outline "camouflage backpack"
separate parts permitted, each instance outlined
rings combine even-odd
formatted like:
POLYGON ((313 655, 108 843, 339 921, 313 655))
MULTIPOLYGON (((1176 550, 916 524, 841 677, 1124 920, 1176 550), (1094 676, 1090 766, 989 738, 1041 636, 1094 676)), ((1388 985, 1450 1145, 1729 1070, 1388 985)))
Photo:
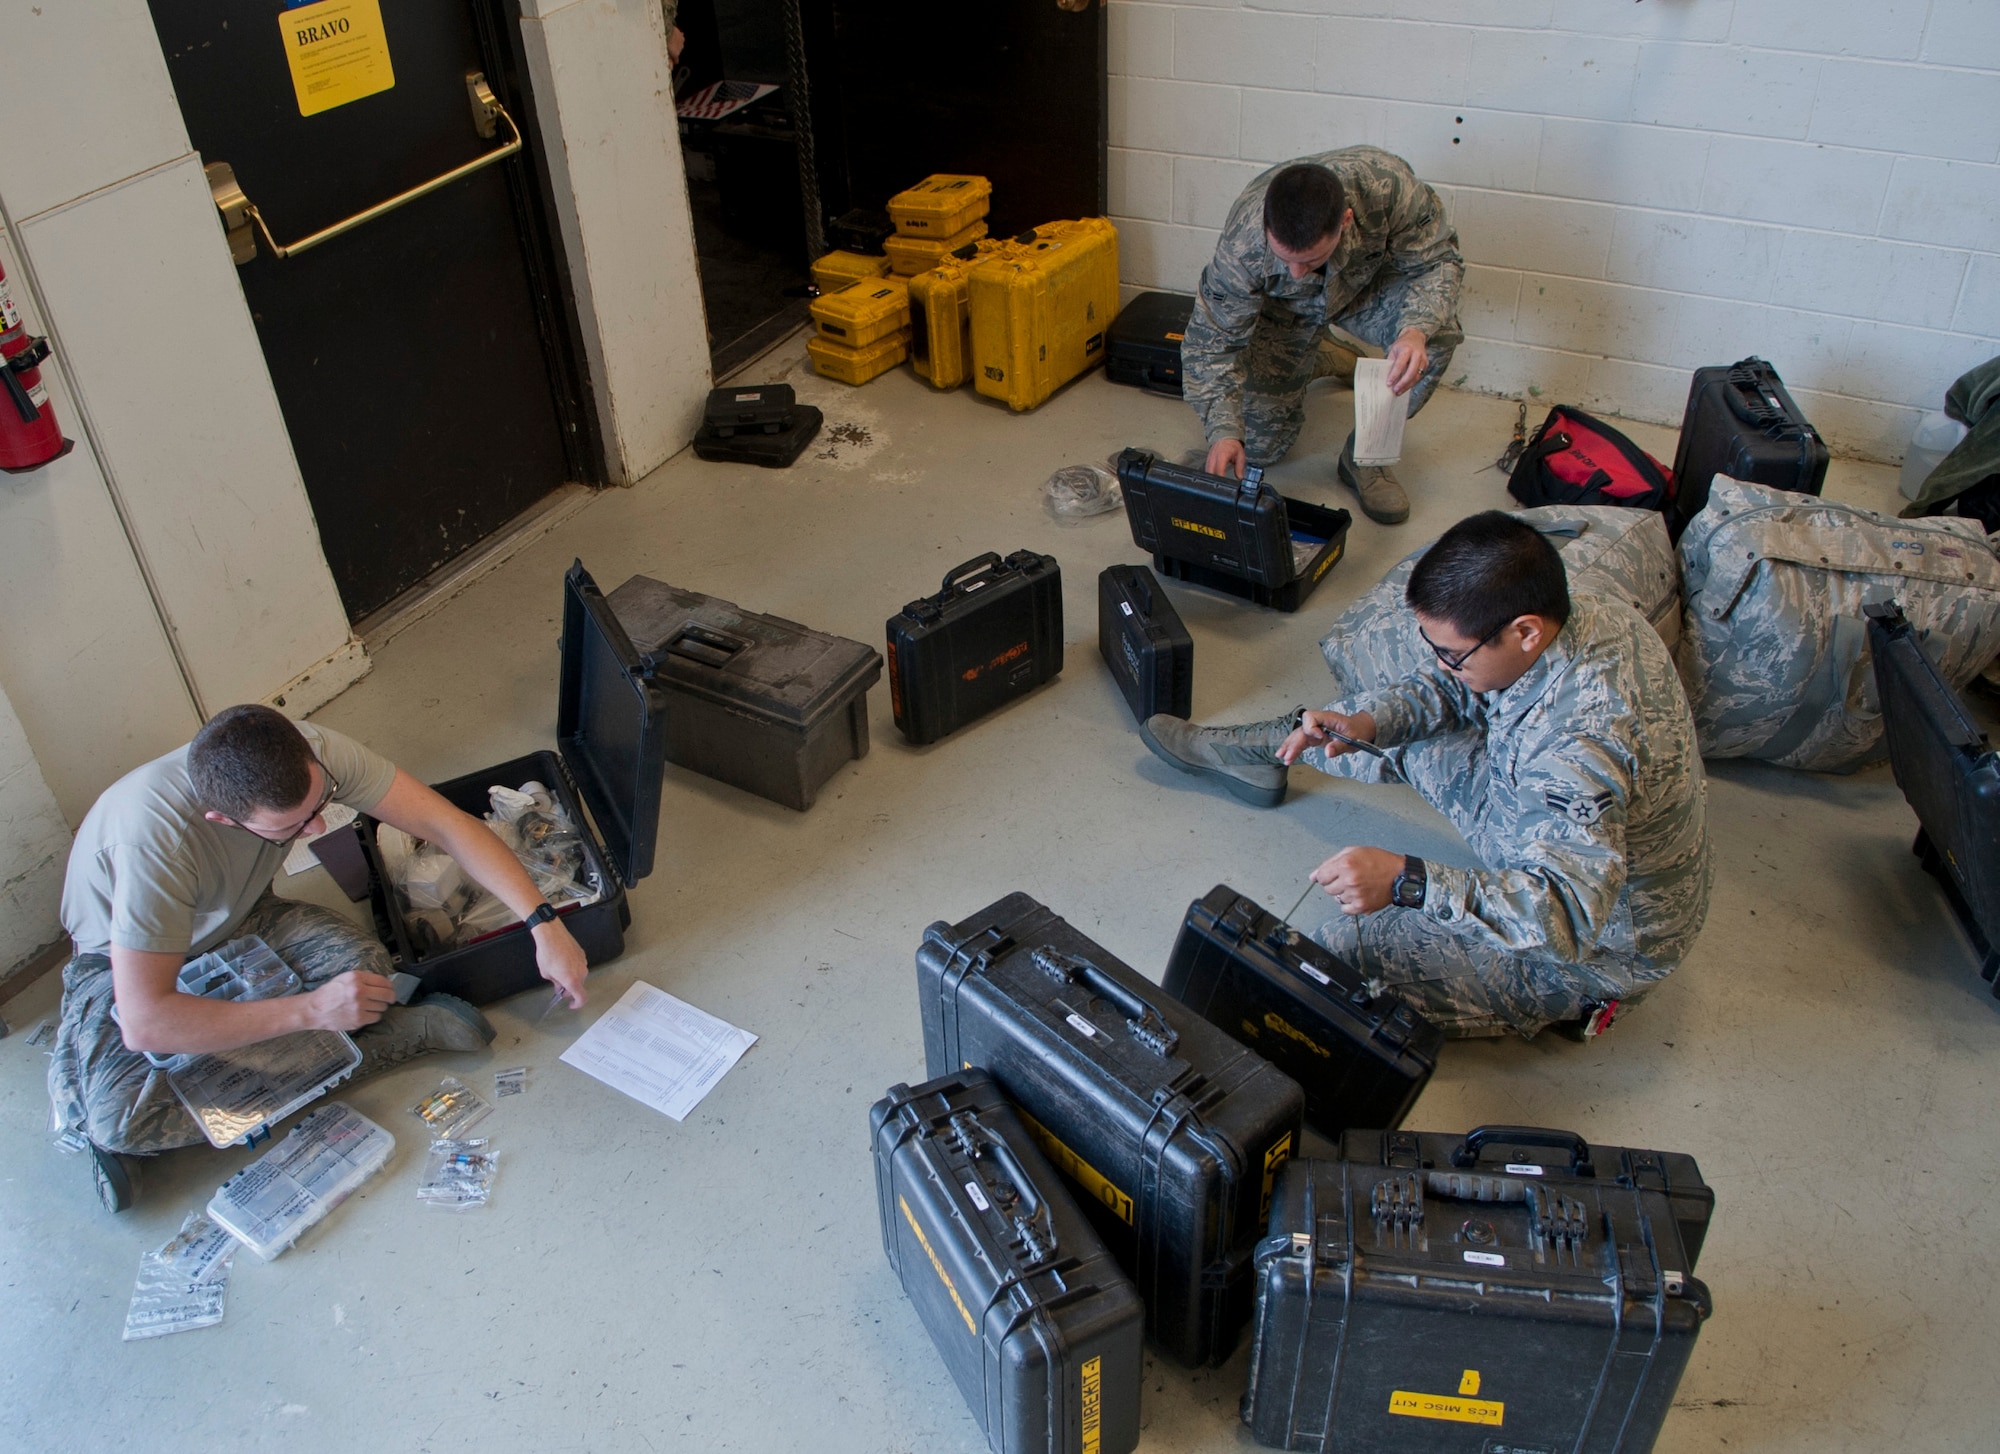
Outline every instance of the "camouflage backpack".
MULTIPOLYGON (((1615 507, 1560 505, 1517 510, 1511 513, 1549 537, 1562 554, 1573 594, 1625 600, 1649 620, 1672 649, 1679 633, 1681 608, 1677 567, 1662 515, 1652 510, 1615 507)), ((1319 645, 1337 684, 1332 700, 1352 698, 1382 683, 1404 680, 1435 660, 1419 635, 1403 595, 1408 579, 1428 543, 1392 567, 1378 584, 1351 603, 1319 645)))
POLYGON ((1905 521, 1835 502, 1717 476, 1705 507, 1690 522, 1679 544, 1686 610, 1676 661, 1690 701, 1704 757, 1749 756, 1797 768, 1846 772, 1884 755, 1882 725, 1862 607, 1895 600, 1954 689, 1964 687, 2000 650, 2000 560, 1977 522, 1947 517, 1905 521))

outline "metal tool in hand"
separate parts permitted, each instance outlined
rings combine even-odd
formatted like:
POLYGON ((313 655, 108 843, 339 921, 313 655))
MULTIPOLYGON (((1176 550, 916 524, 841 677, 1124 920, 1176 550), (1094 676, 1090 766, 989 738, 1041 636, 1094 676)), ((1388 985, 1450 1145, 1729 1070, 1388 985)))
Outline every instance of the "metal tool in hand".
POLYGON ((562 987, 558 986, 549 1002, 537 1018, 536 1023, 537 1027, 545 1021, 550 1013, 560 1006, 564 1004, 567 992, 562 987))
POLYGON ((1309 880, 1307 887, 1281 921, 1279 928, 1288 928, 1290 919, 1298 911, 1317 884, 1309 880))

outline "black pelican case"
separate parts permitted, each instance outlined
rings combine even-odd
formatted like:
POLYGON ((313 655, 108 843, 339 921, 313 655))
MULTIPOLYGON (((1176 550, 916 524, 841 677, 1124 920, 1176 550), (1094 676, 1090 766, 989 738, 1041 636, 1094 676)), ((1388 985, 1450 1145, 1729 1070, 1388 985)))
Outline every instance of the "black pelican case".
POLYGON ((1715 474, 1771 487, 1814 495, 1821 494, 1830 456, 1824 442, 1796 406, 1773 366, 1754 355, 1733 365, 1703 367, 1694 372, 1672 469, 1673 499, 1667 514, 1671 533, 1677 540, 1688 521, 1705 506, 1715 474))
POLYGON ((1865 605, 1874 673, 1893 774, 1921 824, 1913 849, 1927 870, 1937 878, 1981 960, 1980 972, 2000 998, 2000 861, 2000 757, 1924 650, 1913 628, 1893 603, 1865 605))
POLYGON ((872 1108, 870 1120, 883 1250, 995 1454, 1126 1454, 1139 1443, 1143 1309, 1137 1294, 996 1085, 983 1071, 969 1070, 917 1086, 897 1085, 872 1108))
POLYGON ((1305 1121, 1321 1134, 1334 1140, 1351 1127, 1396 1128, 1431 1077, 1443 1039, 1442 1032, 1419 1013, 1389 994, 1371 995, 1358 971, 1229 887, 1220 884, 1190 906, 1170 956, 1162 984, 1170 993, 1299 1082, 1305 1097, 1305 1121))
POLYGON ((718 388, 710 391, 704 407, 704 428, 722 439, 745 433, 773 435, 784 432, 796 407, 795 391, 790 384, 775 383, 718 388))
POLYGON ((866 645, 643 576, 634 576, 610 594, 608 602, 637 650, 654 665, 656 680, 667 693, 666 760, 802 812, 811 807, 821 786, 845 764, 868 753, 867 690, 880 678, 882 658, 866 645))
POLYGON ((1264 1223, 1275 1172, 1297 1147, 1302 1101, 1298 1085, 1177 1002, 1034 899, 1017 892, 958 924, 931 924, 916 955, 927 1068, 935 1076, 977 1065, 1001 1082, 1049 1159, 1081 1188, 1083 1202, 1145 1301, 1147 1334, 1162 1354, 1189 1367, 1222 1362, 1234 1349, 1251 1312, 1250 1258, 1264 1223))
POLYGON ((1195 300, 1191 295, 1156 291, 1136 295, 1118 314, 1106 336, 1105 371, 1109 380, 1177 398, 1183 397, 1181 346, 1195 300))
POLYGON ((1003 559, 990 551, 947 572, 939 594, 911 602, 886 623, 888 666, 894 722, 913 745, 929 744, 1056 677, 1062 669, 1064 645, 1060 570, 1055 558, 1021 549, 1003 559))
POLYGON ((1154 553, 1153 569, 1173 578, 1215 588, 1280 611, 1294 612, 1342 555, 1352 516, 1347 512, 1284 497, 1264 482, 1262 469, 1249 467, 1240 481, 1169 463, 1141 450, 1127 449, 1119 455, 1117 472, 1135 545, 1154 553))
POLYGON ((1280 1175, 1267 1235, 1256 1251, 1257 1314, 1242 1419, 1261 1444, 1287 1450, 1420 1454, 1643 1454, 1652 1448, 1711 1306, 1708 1290, 1693 1276, 1664 1196, 1614 1184, 1544 1183, 1533 1179, 1344 1161, 1293 1161, 1280 1175))
MULTIPOLYGON (((666 750, 666 694, 651 665, 642 659, 580 560, 565 575, 556 751, 540 750, 433 786, 447 801, 478 818, 490 811, 489 787, 538 780, 561 802, 581 832, 587 874, 602 890, 595 903, 564 908, 558 915, 594 966, 622 954, 630 913, 625 891, 652 871, 666 750)), ((413 944, 388 885, 375 840, 376 822, 364 816, 354 825, 378 935, 391 952, 395 969, 419 977, 423 992, 445 992, 482 1005, 541 985, 532 938, 518 922, 466 945, 423 956, 413 944)))
POLYGON ((1191 717, 1193 641, 1152 572, 1143 566, 1113 565, 1100 572, 1098 596, 1099 650, 1138 723, 1159 712, 1185 719, 1191 717))

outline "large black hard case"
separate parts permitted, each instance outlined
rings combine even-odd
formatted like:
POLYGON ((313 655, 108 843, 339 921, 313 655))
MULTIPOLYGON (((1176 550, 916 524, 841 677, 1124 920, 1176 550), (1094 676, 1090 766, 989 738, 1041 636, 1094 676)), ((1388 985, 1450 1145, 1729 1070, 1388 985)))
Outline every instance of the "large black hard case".
POLYGON ((1695 371, 1679 437, 1672 473, 1674 493, 1667 520, 1675 539, 1707 502, 1714 475, 1719 473, 1735 479, 1813 495, 1821 493, 1830 456, 1826 445, 1796 406, 1772 365, 1754 355, 1733 365, 1704 367, 1695 371))
POLYGON ((1235 890, 1220 884, 1191 905, 1170 956, 1163 983, 1169 993, 1272 1062, 1303 1087, 1306 1122, 1332 1140, 1351 1127, 1397 1127, 1432 1075, 1443 1038, 1438 1028, 1392 995, 1369 993, 1363 975, 1235 890))
POLYGON ((1297 1084, 1196 1016, 1035 900, 1017 892, 956 925, 931 924, 916 957, 928 1073, 945 1074, 969 1065, 987 1069, 1015 1100, 1050 1159, 1076 1183, 1113 1252, 1131 1273, 1146 1304, 1148 1335, 1164 1355, 1189 1366, 1221 1362, 1233 1350, 1250 1313, 1250 1256, 1261 1230, 1275 1171, 1296 1147, 1303 1101, 1297 1084))
POLYGON ((1183 395, 1181 346, 1195 300, 1189 295, 1167 292, 1148 292, 1137 295, 1121 309, 1106 335, 1105 368, 1109 380, 1177 398, 1183 395))
POLYGON ((666 760, 800 811, 811 807, 821 786, 846 763, 868 753, 867 691, 881 676, 882 656, 866 645, 643 576, 633 576, 607 598, 634 645, 654 665, 657 681, 667 692, 666 760))
MULTIPOLYGON (((560 917, 593 966, 622 954, 630 913, 625 891, 652 871, 664 770, 666 695, 649 664, 643 661, 580 560, 565 575, 562 644, 556 751, 539 750, 432 786, 453 805, 477 817, 490 811, 489 787, 540 780, 562 804, 581 831, 587 875, 602 890, 595 903, 561 910, 560 917)), ((365 817, 356 824, 375 925, 398 970, 418 976, 424 992, 445 992, 481 1005, 545 984, 539 973, 533 940, 519 923, 472 943, 423 957, 413 945, 384 873, 375 838, 375 821, 365 817)))
POLYGON ((1064 638, 1060 568, 1053 557, 1021 549, 1003 559, 990 551, 947 572, 940 593, 911 602, 886 623, 888 665, 894 721, 912 745, 928 744, 1056 677, 1062 669, 1064 638))
POLYGON ((983 1071, 969 1070, 912 1087, 899 1084, 871 1109, 871 1134, 884 1251, 995 1454, 1124 1454, 1138 1445, 1143 1374, 1142 1307, 1139 1297, 995 1083, 983 1071))
POLYGON ((1250 466, 1240 481, 1169 463, 1141 450, 1127 449, 1119 455, 1117 472, 1135 545, 1154 553, 1153 568, 1171 577, 1216 588, 1274 609, 1294 612, 1343 553, 1350 513, 1288 498, 1264 482, 1261 470, 1250 466))
POLYGON ((1243 1419, 1260 1442, 1279 1449, 1381 1454, 1643 1454, 1652 1448, 1711 1305, 1707 1290, 1690 1272, 1664 1198, 1622 1186, 1546 1185, 1531 1179, 1419 1171, 1350 1162, 1297 1161, 1281 1172, 1266 1239, 1257 1248, 1257 1314, 1243 1419))
POLYGON ((1137 722, 1162 713, 1185 719, 1191 717, 1193 641, 1153 574, 1143 566, 1113 565, 1101 572, 1098 581, 1099 649, 1137 722))
POLYGON ((1875 679, 1893 773, 1921 824, 1913 850, 1941 885, 1980 957, 1982 977, 1993 983, 1995 996, 2000 998, 2000 757, 1924 649, 1914 629, 1894 604, 1865 606, 1875 679))
POLYGON ((1683 1153, 1589 1143, 1573 1132, 1547 1128, 1493 1125, 1478 1127, 1463 1136, 1445 1133, 1351 1129, 1340 1140, 1340 1156, 1345 1161, 1400 1169, 1533 1178, 1546 1182, 1620 1186, 1666 1198, 1691 1270, 1698 1262, 1713 1212, 1714 1196, 1693 1157, 1683 1153))

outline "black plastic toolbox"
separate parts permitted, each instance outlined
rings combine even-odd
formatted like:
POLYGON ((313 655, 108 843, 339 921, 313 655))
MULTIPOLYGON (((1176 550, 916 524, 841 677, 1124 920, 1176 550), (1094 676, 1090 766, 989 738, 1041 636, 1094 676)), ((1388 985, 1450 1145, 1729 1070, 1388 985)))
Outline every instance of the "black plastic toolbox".
POLYGON ((1300 1087, 1256 1054, 1231 1040, 1031 897, 1016 892, 957 924, 933 923, 916 955, 927 1068, 935 1076, 977 1065, 1001 1083, 1051 1161, 1077 1185, 1098 1229, 1135 1281, 1146 1306, 1147 1334, 1162 1354, 1189 1367, 1222 1362, 1236 1346, 1250 1313, 1250 1258, 1262 1229, 1276 1170, 1296 1149, 1302 1106, 1300 1087))
POLYGON ((741 434, 780 434, 787 428, 796 405, 795 391, 790 384, 774 383, 718 388, 711 390, 705 403, 703 427, 722 439, 741 434))
POLYGON ((1061 573, 1055 558, 1022 549, 1004 558, 990 551, 947 572, 939 594, 911 602, 885 624, 893 718, 911 744, 927 745, 1060 675, 1064 650, 1061 573))
POLYGON ((1980 958, 1980 972, 2000 998, 2000 757, 1923 647, 1917 633, 1893 603, 1865 605, 1874 675, 1893 774, 1921 825, 1912 850, 1940 884, 1980 958))
POLYGON ((1667 518, 1674 539, 1707 502, 1713 478, 1718 473, 1734 479, 1817 496, 1821 493, 1830 456, 1827 446, 1793 401, 1773 366, 1754 355, 1733 365, 1703 367, 1694 372, 1672 470, 1673 495, 1667 518))
POLYGON ((1138 1445, 1143 1364, 1141 1300, 993 1080, 976 1068, 913 1087, 898 1085, 872 1107, 870 1121, 880 1226, 885 1253, 995 1454, 1124 1454, 1138 1445))
POLYGON ((1183 395, 1181 345, 1195 301, 1191 295, 1156 291, 1139 294, 1121 309, 1106 336, 1105 369, 1109 380, 1177 398, 1183 395))
POLYGON ((633 576, 607 598, 636 650, 653 665, 656 681, 667 695, 666 760, 802 812, 811 807, 821 786, 846 763, 866 755, 869 745, 866 692, 881 677, 882 657, 866 645, 644 576, 633 576))
POLYGON ((1305 1121, 1332 1140, 1351 1127, 1397 1127, 1433 1074, 1444 1036, 1436 1026, 1391 994, 1370 994, 1360 973, 1235 890, 1220 884, 1190 906, 1168 961, 1163 983, 1167 991, 1295 1079, 1305 1094, 1305 1121))
POLYGON ((1641 1454, 1652 1449, 1711 1306, 1708 1290, 1692 1274, 1664 1196, 1615 1184, 1548 1183, 1508 1174, 1479 1175, 1343 1160, 1292 1162, 1280 1174, 1268 1230, 1256 1253, 1256 1323, 1242 1419, 1258 1442, 1279 1449, 1384 1454, 1641 1454))
POLYGON ((1218 589, 1276 610, 1294 612, 1343 554, 1351 513, 1284 497, 1264 481, 1262 470, 1249 466, 1241 481, 1170 463, 1146 452, 1129 448, 1119 455, 1117 472, 1135 545, 1154 553, 1153 568, 1163 575, 1218 589))
POLYGON ((769 468, 783 468, 792 464, 817 435, 823 423, 823 412, 813 405, 796 405, 776 431, 737 430, 726 434, 705 424, 695 435, 693 446, 696 457, 713 462, 747 463, 769 468))
MULTIPOLYGON (((432 786, 449 802, 478 818, 489 812, 489 787, 538 780, 561 802, 581 832, 587 874, 602 891, 594 903, 564 908, 558 915, 594 966, 622 954, 630 913, 625 892, 653 868, 664 769, 666 696, 579 560, 565 575, 556 751, 536 751, 432 786)), ((376 928, 399 970, 419 977, 423 992, 445 992, 481 1005, 542 985, 533 940, 518 922, 467 945, 420 957, 387 885, 375 839, 376 822, 364 816, 356 823, 376 928)))
POLYGON ((1153 574, 1143 566, 1113 565, 1100 572, 1098 597, 1099 651, 1138 723, 1160 712, 1184 719, 1191 717, 1193 640, 1153 574))

